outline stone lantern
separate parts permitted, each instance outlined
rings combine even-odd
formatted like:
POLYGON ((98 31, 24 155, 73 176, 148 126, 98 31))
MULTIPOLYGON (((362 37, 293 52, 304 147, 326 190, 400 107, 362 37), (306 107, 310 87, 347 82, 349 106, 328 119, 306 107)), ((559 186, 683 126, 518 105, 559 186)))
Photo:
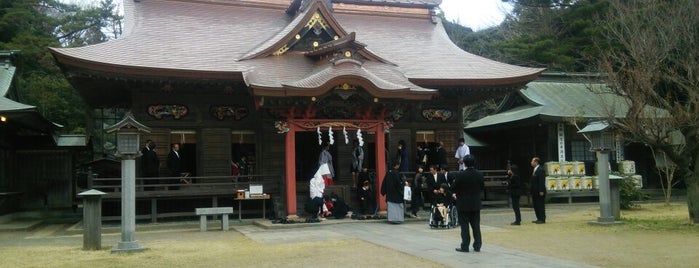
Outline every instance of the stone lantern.
POLYGON ((617 223, 613 214, 612 194, 611 192, 609 170, 609 152, 615 150, 615 137, 610 124, 606 121, 592 121, 577 133, 583 134, 588 138, 591 144, 590 151, 596 152, 597 160, 597 168, 599 191, 600 215, 597 222, 590 222, 594 224, 613 224, 617 223))
POLYGON ((127 112, 121 121, 104 129, 108 133, 117 132, 117 157, 121 158, 122 189, 121 208, 121 241, 116 244, 112 249, 112 253, 131 252, 137 252, 142 251, 146 248, 141 247, 135 239, 135 222, 136 218, 135 213, 135 159, 140 156, 139 143, 139 133, 142 132, 150 133, 150 128, 147 127, 135 120, 131 112, 127 112))

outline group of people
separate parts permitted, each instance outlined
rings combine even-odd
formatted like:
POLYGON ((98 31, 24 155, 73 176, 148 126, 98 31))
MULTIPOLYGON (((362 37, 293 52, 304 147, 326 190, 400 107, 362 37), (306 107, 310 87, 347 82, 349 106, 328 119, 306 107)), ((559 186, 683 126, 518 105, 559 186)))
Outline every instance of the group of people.
MULTIPOLYGON (((141 150, 141 176, 147 178, 160 177, 160 160, 155 150, 156 146, 155 142, 149 139, 145 142, 144 146, 141 150)), ((180 145, 176 143, 172 143, 170 149, 171 149, 168 154, 166 165, 169 172, 168 176, 179 177, 183 174, 181 155, 180 154, 180 145)))
MULTIPOLYGON (((447 205, 454 204, 460 224, 462 243, 455 251, 468 253, 470 244, 475 252, 479 252, 482 245, 480 226, 481 194, 484 188, 484 178, 482 173, 475 168, 475 158, 471 155, 469 147, 465 144, 465 140, 461 138, 455 153, 458 165, 458 171, 450 173, 446 164, 446 152, 443 148, 443 142, 438 142, 436 151, 437 163, 429 165, 429 173, 424 174, 424 168, 430 161, 423 145, 419 143, 416 157, 417 171, 412 181, 406 180, 402 173, 408 172, 408 151, 402 139, 398 143, 396 159, 391 162, 380 187, 380 194, 386 197, 388 222, 394 224, 403 223, 405 216, 405 186, 411 187, 411 217, 417 217, 417 213, 423 205, 422 189, 427 188, 429 197, 436 210, 437 216, 447 217, 447 205), (471 245, 471 232, 473 236, 473 244, 471 245)), ((375 211, 375 195, 372 188, 374 183, 366 169, 362 164, 364 159, 364 151, 355 139, 353 144, 351 169, 352 173, 352 186, 356 187, 361 214, 369 214, 375 211)), ((313 185, 332 185, 334 174, 332 167, 332 156, 329 152, 329 145, 324 144, 319 160, 319 173, 311 181, 311 198, 317 200, 312 202, 319 214, 324 214, 322 190, 318 190, 321 186, 313 185)), ((536 218, 532 223, 543 224, 546 220, 544 203, 546 193, 544 169, 540 167, 540 159, 534 156, 530 163, 532 170, 531 190, 536 218)), ((522 194, 522 182, 517 165, 510 165, 507 171, 508 177, 506 182, 516 220, 511 225, 521 225, 521 217, 519 201, 522 194)))
MULTIPOLYGON (((472 230, 474 242, 472 247, 476 251, 480 251, 482 243, 480 227, 481 194, 484 187, 483 174, 474 168, 475 160, 472 155, 467 154, 459 162, 463 164, 463 169, 457 172, 452 172, 451 174, 437 173, 435 164, 430 166, 430 173, 424 178, 432 194, 432 201, 436 206, 440 215, 446 218, 446 204, 453 202, 456 206, 458 218, 461 228, 462 245, 455 250, 462 252, 469 252, 470 236, 469 226, 472 230), (454 178, 450 183, 448 178, 454 178)), ((388 222, 396 224, 404 221, 403 190, 407 183, 400 176, 400 164, 394 160, 391 169, 385 175, 381 189, 381 194, 386 196, 388 222)))
POLYGON ((326 163, 321 164, 309 183, 310 201, 306 204, 305 211, 311 215, 310 220, 317 221, 329 216, 333 216, 337 219, 344 218, 350 210, 349 205, 335 193, 326 196, 325 191, 327 176, 331 174, 330 166, 326 163))
MULTIPOLYGON (((532 199, 536 218, 532 223, 539 224, 544 224, 546 221, 545 206, 546 189, 545 184, 545 171, 540 165, 541 161, 539 157, 533 157, 530 162, 531 167, 533 168, 531 179, 530 191, 532 195, 532 199)), ((523 185, 521 177, 519 174, 519 167, 513 164, 509 166, 507 171, 508 177, 506 181, 507 189, 510 194, 513 209, 515 216, 515 221, 510 224, 512 225, 521 225, 520 198, 522 194, 522 187, 523 185)))

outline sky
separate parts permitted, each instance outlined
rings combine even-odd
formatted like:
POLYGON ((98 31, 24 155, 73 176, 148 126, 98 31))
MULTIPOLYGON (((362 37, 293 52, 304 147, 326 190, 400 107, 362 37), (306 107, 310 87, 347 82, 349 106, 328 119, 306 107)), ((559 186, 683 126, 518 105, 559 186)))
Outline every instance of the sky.
POLYGON ((447 20, 451 21, 455 21, 462 25, 470 28, 475 31, 481 30, 487 28, 498 25, 503 21, 507 12, 511 11, 512 7, 509 3, 503 3, 502 0, 443 0, 440 7, 444 13, 447 20))
MULTIPOLYGON (((501 2, 503 0, 443 0, 440 6, 446 17, 449 21, 455 21, 462 25, 470 28, 475 31, 498 25, 504 19, 506 12, 510 12, 512 8, 510 4, 501 2)), ((99 0, 60 0, 64 2, 83 3, 90 3, 99 2, 99 0)), ((120 4, 122 0, 114 0, 114 2, 120 4)))

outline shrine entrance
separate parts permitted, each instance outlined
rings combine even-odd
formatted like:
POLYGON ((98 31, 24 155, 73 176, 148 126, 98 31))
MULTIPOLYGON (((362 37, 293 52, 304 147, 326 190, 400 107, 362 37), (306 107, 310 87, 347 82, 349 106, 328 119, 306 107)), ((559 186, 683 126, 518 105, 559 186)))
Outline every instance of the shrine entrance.
MULTIPOLYGON (((308 181, 315 172, 317 167, 318 156, 320 152, 320 142, 327 142, 331 144, 340 143, 345 144, 346 139, 350 146, 353 139, 358 139, 365 149, 365 155, 370 151, 375 153, 371 157, 374 163, 368 163, 365 157, 365 166, 375 166, 377 185, 381 185, 386 170, 385 161, 385 154, 376 152, 384 152, 385 136, 387 124, 380 120, 368 120, 298 119, 290 119, 286 121, 276 121, 277 132, 286 134, 285 151, 285 174, 287 215, 295 216, 297 212, 297 203, 296 188, 297 182, 308 181), (368 142, 364 141, 365 136, 373 136, 374 140, 368 142), (370 143, 374 147, 370 150, 366 149, 370 143), (301 156, 305 159, 297 159, 301 156)), ((348 172, 349 166, 343 156, 338 157, 339 150, 331 151, 333 155, 333 166, 337 173, 348 172)), ((380 211, 386 210, 385 198, 376 192, 380 211)), ((346 154, 348 158, 350 154, 346 154)))

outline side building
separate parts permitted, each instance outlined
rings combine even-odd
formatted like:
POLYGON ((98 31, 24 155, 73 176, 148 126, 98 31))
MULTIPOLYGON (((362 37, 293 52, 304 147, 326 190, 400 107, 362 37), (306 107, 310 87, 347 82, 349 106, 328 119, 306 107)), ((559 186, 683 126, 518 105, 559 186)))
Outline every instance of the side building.
MULTIPOLYGON (((525 88, 509 94, 503 99, 495 113, 470 123, 464 129, 465 133, 487 144, 487 146, 474 148, 474 152, 481 157, 486 169, 502 169, 509 164, 519 165, 526 181, 529 177, 526 172, 531 170, 529 164, 532 157, 537 156, 544 162, 561 168, 559 173, 547 169, 547 175, 554 176, 569 173, 573 176, 596 176, 595 164, 597 160, 594 152, 590 152, 590 142, 578 131, 586 126, 588 121, 603 120, 612 117, 624 117, 627 111, 627 102, 621 97, 613 94, 606 89, 606 85, 597 74, 574 74, 544 73, 536 80, 528 84, 525 88), (567 162, 578 162, 584 164, 584 171, 575 170, 568 172, 563 166, 575 166, 567 162)), ((616 150, 610 154, 610 169, 622 174, 637 175, 641 179, 638 186, 659 187, 659 180, 652 153, 648 147, 642 144, 629 142, 618 136, 616 140, 616 150), (619 167, 620 163, 634 166, 619 167), (636 165, 627 162, 632 160, 636 165)))
MULTIPOLYGON (((87 141, 84 135, 58 135, 61 126, 50 121, 43 116, 36 107, 20 102, 19 95, 19 89, 16 81, 21 72, 14 63, 21 57, 21 51, 11 50, 9 51, 0 51, 0 215, 11 214, 15 212, 32 211, 48 212, 72 208, 80 201, 76 199, 77 189, 77 183, 74 179, 79 157, 85 153, 87 141)), ((0 222, 8 219, 0 217, 0 222)))

